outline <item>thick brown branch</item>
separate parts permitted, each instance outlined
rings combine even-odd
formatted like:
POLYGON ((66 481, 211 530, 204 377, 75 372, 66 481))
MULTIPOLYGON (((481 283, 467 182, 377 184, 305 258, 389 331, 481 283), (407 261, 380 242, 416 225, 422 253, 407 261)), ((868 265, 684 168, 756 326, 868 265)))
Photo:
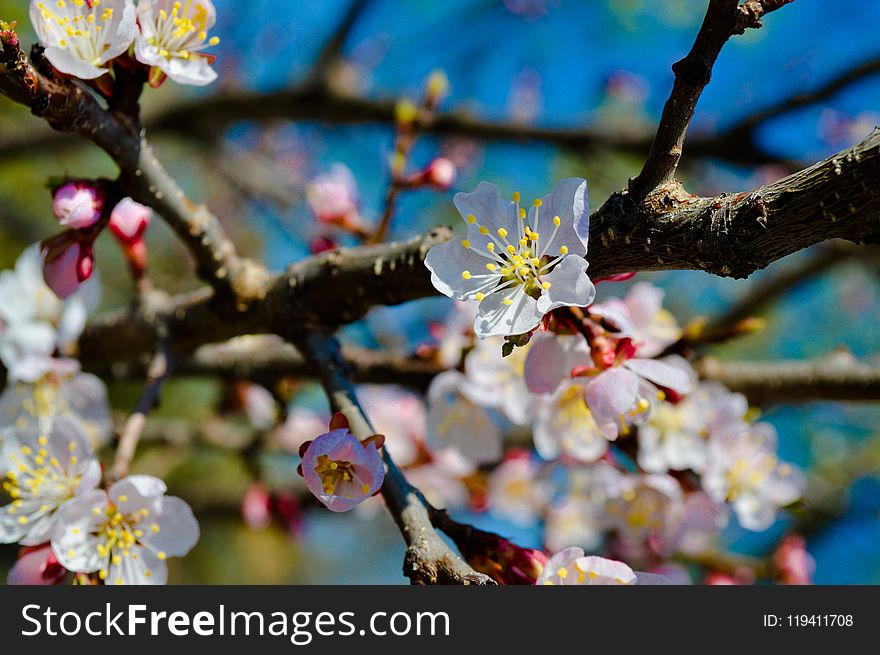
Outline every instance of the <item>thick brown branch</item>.
MULTIPOLYGON (((407 548, 404 564, 404 573, 413 584, 422 585, 434 584, 485 585, 495 584, 489 577, 473 570, 447 546, 432 526, 427 504, 420 492, 410 485, 385 449, 382 454, 386 465, 386 475, 382 490, 382 495, 404 538, 407 548)), ((333 337, 317 334, 296 337, 299 349, 308 354, 334 410, 341 412, 347 417, 353 434, 362 440, 375 433, 359 405, 347 373, 338 345, 333 337)))
MULTIPOLYGON (((668 194, 653 194, 643 206, 633 208, 626 192, 616 195, 592 217, 589 253, 590 272, 593 277, 629 271, 662 270, 702 270, 722 276, 742 278, 790 253, 832 238, 877 243, 880 239, 880 131, 876 131, 866 141, 827 160, 773 184, 744 193, 699 199, 673 187, 668 194)), ((244 334, 275 332, 280 334, 315 328, 330 329, 359 320, 375 305, 392 305, 436 294, 422 260, 430 247, 451 237, 451 230, 438 228, 424 237, 405 242, 335 251, 301 261, 275 280, 265 299, 232 316, 220 312, 206 290, 168 300, 163 309, 174 345, 184 351, 244 334)), ((142 309, 119 311, 90 326, 80 342, 83 361, 130 361, 133 353, 151 352, 156 339, 155 324, 142 309)))

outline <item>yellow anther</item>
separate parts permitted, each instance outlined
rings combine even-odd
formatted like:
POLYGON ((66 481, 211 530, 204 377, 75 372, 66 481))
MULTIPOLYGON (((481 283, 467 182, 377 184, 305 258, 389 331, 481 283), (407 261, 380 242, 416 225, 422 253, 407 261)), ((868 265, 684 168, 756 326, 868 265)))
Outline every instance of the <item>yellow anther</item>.
POLYGON ((471 224, 472 224, 476 223, 476 219, 475 215, 469 213, 466 217, 467 222, 471 224))
POLYGON ((666 394, 662 390, 658 390, 656 397, 659 401, 664 401, 666 398, 666 394))
POLYGON ((543 290, 549 290, 551 287, 552 286, 550 282, 543 282, 542 285, 541 284, 543 290))
POLYGON ((516 191, 518 192, 514 192, 512 196, 513 202, 519 203, 521 198, 520 192, 516 191))
POLYGON ((524 208, 520 208, 519 211, 519 218, 521 219, 525 219, 527 215, 527 213, 525 209, 524 208))
POLYGON ((569 573, 567 569, 564 567, 560 567, 557 571, 557 575, 562 579, 566 579, 567 578, 569 573))
POLYGON ((462 247, 466 249, 470 249, 471 248, 471 244, 467 239, 463 239, 461 242, 462 247))
POLYGON ((122 503, 127 503, 129 499, 128 498, 126 495, 120 495, 119 498, 119 502, 122 503))
POLYGON ((516 253, 516 248, 512 245, 508 245, 507 248, 506 248, 509 253, 512 254, 516 253))
POLYGON ((495 244, 492 242, 488 242, 490 243, 487 243, 486 247, 489 252, 494 252, 495 248, 495 244))
POLYGON ((539 198, 536 198, 533 202, 533 206, 538 207, 542 206, 543 205, 543 201, 539 198))
POLYGON ((465 280, 470 280, 472 277, 471 273, 466 270, 461 273, 461 277, 465 280))
POLYGON ((512 305, 512 301, 510 298, 506 298, 502 301, 505 306, 509 306, 512 305))
POLYGON ((484 226, 480 226, 479 229, 480 234, 484 236, 489 234, 489 229, 484 226))
POLYGON ((562 246, 559 251, 560 255, 564 256, 568 254, 570 249, 566 246, 562 246))
POLYGON ((485 297, 485 295, 481 292, 477 292, 474 297, 478 302, 482 301, 485 297))
POLYGON ((160 551, 156 553, 157 558, 162 561, 166 560, 167 559, 167 555, 164 551, 160 551))
POLYGON ((495 264, 491 263, 487 263, 486 265, 486 269, 491 272, 492 272, 496 271, 497 267, 495 264))
POLYGON ((497 233, 499 237, 503 239, 507 237, 508 233, 506 229, 504 228, 498 228, 497 233))
POLYGON ((361 492, 365 494, 369 493, 370 489, 370 485, 366 484, 363 484, 361 490, 363 491, 361 492))
POLYGON ((553 221, 555 227, 560 227, 561 225, 561 218, 558 216, 554 216, 553 221))

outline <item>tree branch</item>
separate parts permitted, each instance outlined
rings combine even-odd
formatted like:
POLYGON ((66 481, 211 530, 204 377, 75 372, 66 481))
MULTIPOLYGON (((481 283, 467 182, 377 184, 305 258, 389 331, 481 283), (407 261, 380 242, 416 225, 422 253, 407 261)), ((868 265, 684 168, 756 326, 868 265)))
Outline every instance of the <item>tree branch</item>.
POLYGON ((159 404, 160 393, 171 372, 171 364, 166 347, 162 343, 147 372, 147 385, 133 412, 126 421, 121 431, 113 464, 108 474, 109 480, 116 481, 122 479, 127 475, 145 428, 148 414, 159 404))
POLYGON ((755 404, 770 404, 778 402, 802 402, 814 400, 867 401, 880 401, 880 367, 861 364, 847 352, 838 352, 810 361, 752 362, 723 362, 709 358, 701 359, 695 367, 703 377, 719 381, 732 390, 742 392, 755 404))
POLYGON ((333 67, 339 60, 344 46, 352 30, 370 4, 370 0, 353 0, 341 20, 339 24, 321 49, 309 74, 304 84, 307 88, 320 85, 326 85, 333 67))
MULTIPOLYGON (((416 585, 440 584, 481 585, 495 584, 490 578, 473 570, 450 549, 433 528, 428 510, 429 506, 420 492, 409 483, 384 448, 382 453, 386 466, 386 475, 382 490, 382 495, 404 538, 407 548, 404 564, 404 574, 416 585)), ((353 434, 363 440, 375 433, 368 419, 359 405, 353 387, 346 374, 346 365, 340 354, 338 344, 333 337, 319 334, 297 335, 296 341, 300 351, 307 353, 327 395, 333 410, 342 412, 348 420, 353 434)))
POLYGON ((119 183, 124 192, 140 202, 154 208, 175 231, 189 249, 195 261, 199 275, 213 286, 222 297, 230 296, 243 305, 264 291, 265 276, 262 267, 239 257, 216 217, 206 208, 190 201, 157 159, 135 119, 126 112, 103 109, 94 96, 70 80, 56 77, 39 47, 34 47, 31 62, 18 50, 14 59, 4 40, 5 67, 0 72, 0 92, 19 104, 29 107, 34 114, 43 118, 55 130, 75 133, 86 137, 110 155, 120 169, 119 183))
POLYGON ((639 202, 655 189, 673 180, 681 157, 686 133, 702 91, 711 79, 712 69, 723 46, 731 36, 742 33, 746 27, 761 27, 760 16, 792 0, 768 0, 764 2, 753 1, 739 7, 739 0, 710 0, 705 17, 692 48, 686 57, 673 65, 675 80, 670 96, 664 107, 657 132, 644 165, 638 176, 630 181, 629 192, 635 201, 639 202))
MULTIPOLYGON (((790 253, 832 238, 877 243, 880 239, 880 130, 876 130, 865 142, 773 184, 744 193, 697 199, 682 190, 651 196, 645 204, 634 208, 625 191, 614 196, 592 217, 589 258, 592 277, 631 271, 664 270, 702 270, 721 276, 742 278, 790 253)), ((232 316, 219 310, 208 289, 166 300, 160 310, 127 309, 115 312, 88 326, 79 343, 83 361, 130 361, 135 353, 151 352, 156 341, 155 316, 162 313, 175 347, 187 351, 203 344, 221 342, 238 335, 270 332, 285 334, 291 330, 332 329, 361 319, 375 305, 392 305, 437 294, 422 261, 430 247, 452 237, 449 228, 437 228, 425 236, 404 242, 338 250, 302 260, 274 279, 265 297, 232 316)))

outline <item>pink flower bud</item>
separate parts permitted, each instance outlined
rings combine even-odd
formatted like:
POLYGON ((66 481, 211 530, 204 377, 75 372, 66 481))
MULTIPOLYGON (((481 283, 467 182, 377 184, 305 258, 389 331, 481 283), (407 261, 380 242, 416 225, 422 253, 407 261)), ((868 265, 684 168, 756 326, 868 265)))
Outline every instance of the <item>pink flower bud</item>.
POLYGON ((151 209, 129 198, 125 198, 118 203, 111 213, 109 226, 114 235, 122 242, 130 244, 140 240, 149 225, 152 213, 151 209))
POLYGON ((454 182, 457 174, 457 166, 449 159, 444 157, 440 157, 433 160, 425 170, 423 174, 424 178, 424 183, 441 190, 448 190, 454 182))
POLYGON ((17 562, 9 572, 7 582, 11 585, 23 585, 27 586, 46 585, 54 585, 59 583, 67 576, 67 571, 58 561, 50 545, 42 545, 22 549, 17 562))
POLYGON ((73 232, 66 232, 49 243, 44 252, 43 276, 47 285, 59 298, 64 299, 76 292, 82 283, 89 279, 94 271, 94 255, 90 244, 82 244, 76 240, 73 232))
POLYGON ((302 474, 309 490, 331 511, 341 512, 350 510, 379 491, 384 480, 384 465, 378 449, 379 445, 372 438, 362 443, 346 429, 342 428, 322 434, 308 444, 303 453, 302 474))
POLYGON ((103 195, 95 184, 83 181, 75 181, 63 185, 55 191, 53 199, 53 213, 63 226, 73 229, 85 229, 91 227, 100 220, 103 209, 104 201, 103 195))

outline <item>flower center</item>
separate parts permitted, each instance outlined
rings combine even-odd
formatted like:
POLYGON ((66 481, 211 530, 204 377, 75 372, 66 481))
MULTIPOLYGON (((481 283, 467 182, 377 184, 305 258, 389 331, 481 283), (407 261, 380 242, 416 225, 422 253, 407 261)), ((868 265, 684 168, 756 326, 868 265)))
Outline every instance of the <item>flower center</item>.
MULTIPOLYGON (((97 507, 92 510, 96 516, 104 515, 104 520, 94 528, 91 535, 98 555, 105 563, 98 573, 100 579, 106 581, 109 575, 109 565, 121 566, 125 560, 138 560, 139 556, 136 546, 145 547, 141 540, 147 529, 154 534, 160 533, 160 526, 151 520, 150 510, 143 508, 128 514, 123 513, 111 502, 104 511, 97 507)), ((159 551, 154 554, 160 560, 164 560, 168 557, 165 552, 159 551)), ((121 577, 117 577, 113 582, 119 586, 124 582, 121 577)), ((152 571, 147 568, 144 572, 145 577, 152 577, 152 571)), ((124 496, 120 496, 119 501, 125 503, 128 499, 124 496)), ((69 556, 75 556, 75 551, 70 551, 69 556)))
POLYGON ((552 218, 553 229, 548 239, 540 234, 542 200, 536 199, 533 203, 533 226, 529 223, 527 211, 519 205, 520 195, 516 192, 513 197, 517 219, 517 234, 512 234, 504 227, 497 228, 494 232, 480 223, 475 215, 469 214, 465 220, 487 239, 483 247, 473 244, 467 239, 461 240, 461 247, 472 251, 488 260, 485 266, 486 272, 462 271, 462 277, 467 280, 474 279, 486 280, 484 284, 472 294, 472 299, 480 301, 489 293, 494 293, 509 289, 514 291, 503 300, 504 305, 511 305, 513 295, 520 289, 533 298, 537 298, 550 287, 552 283, 542 280, 542 276, 550 272, 561 259, 568 254, 568 247, 563 245, 558 250, 558 255, 554 256, 550 250, 557 237, 561 222, 559 215, 552 218))
POLYGON ((57 0, 54 4, 58 11, 51 10, 46 2, 37 3, 43 22, 43 26, 60 47, 68 49, 80 59, 96 66, 101 65, 104 53, 111 47, 107 41, 110 30, 106 29, 108 23, 112 22, 115 13, 112 7, 101 9, 101 0, 57 0))
POLYGON ((203 5, 198 3, 192 8, 192 0, 187 0, 185 6, 180 2, 174 2, 170 13, 163 9, 159 11, 155 23, 155 34, 147 39, 148 43, 156 48, 161 56, 167 59, 176 58, 188 60, 195 54, 207 47, 219 45, 219 37, 213 37, 208 40, 208 35, 206 30, 207 18, 207 13, 203 5))
MULTIPOLYGON (((314 468, 315 472, 320 476, 324 492, 329 495, 336 495, 338 488, 346 483, 354 483, 356 477, 353 463, 342 460, 332 460, 328 455, 320 455, 317 459, 317 464, 314 468)), ((368 493, 370 489, 370 485, 364 484, 360 486, 362 493, 368 493)))
MULTIPOLYGON (((21 515, 17 521, 22 525, 27 525, 31 520, 49 512, 66 500, 71 498, 80 481, 80 476, 72 476, 67 473, 56 458, 51 456, 47 448, 48 440, 42 436, 38 439, 39 448, 35 450, 28 446, 24 446, 10 455, 11 466, 2 485, 7 494, 13 499, 6 511, 15 516, 26 503, 41 502, 37 509, 35 505, 30 511, 37 510, 29 516, 21 515)), ((74 454, 76 443, 70 442, 70 464, 75 466, 77 459, 74 454)))

